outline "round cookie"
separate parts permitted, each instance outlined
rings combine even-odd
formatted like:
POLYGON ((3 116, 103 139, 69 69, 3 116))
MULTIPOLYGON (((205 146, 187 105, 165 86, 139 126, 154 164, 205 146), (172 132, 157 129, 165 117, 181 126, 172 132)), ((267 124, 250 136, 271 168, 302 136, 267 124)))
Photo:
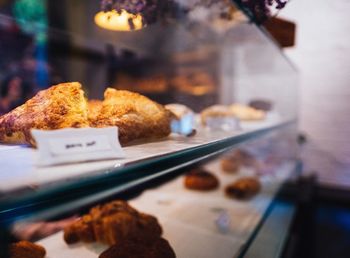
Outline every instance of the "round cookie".
POLYGON ((261 185, 258 179, 257 178, 249 177, 245 177, 240 179, 239 179, 233 183, 226 186, 225 191, 225 193, 228 197, 238 199, 248 199, 252 197, 257 194, 260 190, 261 189, 261 185))
POLYGON ((103 252, 98 258, 114 258, 118 257, 127 258, 143 258, 141 257, 148 258, 175 258, 176 256, 173 250, 168 241, 162 238, 159 238, 153 242, 148 243, 142 242, 137 242, 130 240, 126 240, 112 246, 103 252))
POLYGON ((234 155, 230 155, 232 156, 227 156, 221 159, 221 168, 224 172, 231 173, 237 173, 239 170, 241 166, 241 161, 238 156, 234 155))
POLYGON ((193 190, 204 191, 208 191, 216 189, 219 185, 219 182, 217 178, 212 174, 202 169, 195 169, 188 173, 185 177, 184 184, 186 188, 193 190))

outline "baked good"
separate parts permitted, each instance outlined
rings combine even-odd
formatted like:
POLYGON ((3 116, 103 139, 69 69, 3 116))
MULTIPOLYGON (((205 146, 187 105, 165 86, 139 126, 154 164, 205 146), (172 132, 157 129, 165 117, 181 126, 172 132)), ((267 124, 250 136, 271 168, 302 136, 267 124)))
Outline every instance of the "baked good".
POLYGON ((112 246, 101 254, 98 258, 158 258, 174 258, 176 257, 175 253, 170 245, 166 239, 159 238, 154 241, 146 243, 141 241, 141 243, 133 241, 127 240, 120 243, 112 246))
POLYGON ((229 155, 231 156, 226 156, 221 159, 221 167, 224 172, 231 173, 237 173, 239 170, 241 166, 241 162, 240 158, 236 155, 229 155))
POLYGON ((155 217, 139 212, 123 201, 114 201, 106 204, 93 207, 88 214, 84 216, 64 229, 64 239, 67 244, 72 244, 80 241, 89 243, 92 242, 100 242, 109 245, 117 244, 127 239, 140 242, 145 241, 151 241, 160 237, 162 233, 161 227, 155 217))
POLYGON ((50 87, 49 89, 41 91, 31 99, 24 104, 20 106, 8 113, 0 117, 0 143, 19 144, 25 144, 36 145, 30 131, 32 129, 51 130, 72 127, 76 128, 89 126, 88 120, 87 103, 82 89, 80 84, 76 82, 65 83, 50 87))
POLYGON ((104 99, 100 113, 94 121, 91 121, 91 126, 95 127, 118 126, 119 130, 119 140, 124 144, 140 139, 149 139, 160 138, 168 136, 171 132, 170 125, 172 114, 161 105, 144 96, 133 92, 108 88, 105 92, 104 99))
POLYGON ((230 111, 234 113, 239 119, 244 121, 261 120, 265 118, 265 112, 261 110, 258 110, 248 106, 238 104, 234 104, 229 107, 230 111))
POLYGON ((229 197, 231 198, 242 199, 248 199, 252 197, 257 194, 260 190, 261 189, 261 185, 258 179, 253 177, 245 177, 239 179, 233 183, 226 186, 225 190, 225 194, 229 197))
POLYGON ((122 72, 117 74, 117 79, 115 83, 113 84, 113 88, 120 90, 131 90, 144 93, 149 93, 153 94, 158 93, 158 94, 166 92, 168 89, 168 82, 165 76, 161 74, 159 75, 153 75, 145 77, 136 77, 122 72))
POLYGON ((211 75, 207 73, 195 71, 190 73, 177 75, 171 81, 171 85, 178 90, 184 93, 196 96, 202 96, 208 94, 209 94, 215 91, 215 84, 213 79, 211 75))
POLYGON ((44 258, 46 254, 46 252, 45 248, 39 245, 26 241, 22 241, 15 243, 11 244, 9 248, 9 252, 10 258, 44 258))
POLYGON ((254 157, 249 153, 247 151, 241 150, 234 150, 234 151, 228 154, 224 157, 221 160, 221 167, 224 172, 233 173, 234 173, 238 172, 241 166, 241 165, 248 166, 254 166, 256 161, 254 157))
POLYGON ((273 106, 271 101, 260 99, 256 99, 249 102, 249 106, 258 110, 262 110, 268 112, 266 111, 271 111, 273 106))
POLYGON ((64 229, 64 239, 67 244, 73 244, 81 241, 87 243, 91 243, 96 241, 96 238, 93 230, 92 219, 91 215, 89 214, 83 216, 79 219, 64 229))
POLYGON ((196 169, 194 169, 189 172, 185 177, 184 184, 186 188, 193 190, 204 191, 208 191, 216 189, 219 185, 219 181, 216 176, 215 176, 209 172, 204 170, 200 168, 196 169))
POLYGON ((91 123, 96 120, 101 111, 102 107, 102 101, 100 100, 89 100, 88 103, 88 118, 91 123))
POLYGON ((204 109, 201 113, 201 121, 203 125, 208 125, 208 120, 211 118, 228 118, 232 117, 235 118, 235 117, 234 113, 230 111, 230 110, 227 106, 221 105, 214 105, 204 109))

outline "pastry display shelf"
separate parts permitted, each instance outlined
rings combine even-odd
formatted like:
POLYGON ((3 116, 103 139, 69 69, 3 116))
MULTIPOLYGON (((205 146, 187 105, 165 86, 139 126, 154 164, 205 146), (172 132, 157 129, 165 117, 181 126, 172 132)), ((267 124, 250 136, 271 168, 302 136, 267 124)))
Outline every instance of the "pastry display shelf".
POLYGON ((104 199, 157 178, 168 176, 182 168, 214 157, 243 142, 261 137, 266 134, 295 124, 295 120, 282 121, 274 119, 260 122, 252 122, 242 123, 242 129, 234 132, 220 131, 198 130, 196 135, 192 137, 177 136, 173 135, 162 141, 152 142, 125 147, 126 159, 90 162, 49 167, 35 167, 35 160, 36 150, 27 147, 5 146, 0 146, 0 224, 9 225, 19 220, 30 220, 34 217, 38 220, 58 216, 104 199))
MULTIPOLYGON (((183 176, 155 188, 147 190, 141 195, 129 201, 130 205, 143 212, 156 215, 164 231, 163 235, 170 243, 179 258, 194 257, 208 258, 217 257, 242 257, 250 242, 253 237, 259 237, 259 226, 264 231, 266 219, 270 216, 271 210, 283 209, 285 215, 291 216, 294 211, 286 210, 275 198, 282 184, 293 172, 295 167, 293 162, 287 162, 277 168, 273 176, 267 175, 260 178, 262 186, 261 191, 254 198, 244 201, 227 198, 223 193, 223 188, 227 183, 242 177, 254 174, 253 170, 249 168, 243 168, 236 174, 222 173, 219 160, 216 160, 205 165, 205 169, 216 175, 220 182, 219 188, 213 191, 205 192, 192 191, 183 187, 183 176), (224 218, 228 223, 223 228, 218 226, 218 220, 224 218)), ((68 246, 63 240, 63 232, 60 232, 37 242, 45 247, 49 256, 53 258, 74 257, 80 257, 91 258, 95 257, 108 247, 97 243, 90 244, 80 243, 68 246)), ((277 237, 281 237, 281 230, 285 225, 280 225, 270 231, 277 237)))

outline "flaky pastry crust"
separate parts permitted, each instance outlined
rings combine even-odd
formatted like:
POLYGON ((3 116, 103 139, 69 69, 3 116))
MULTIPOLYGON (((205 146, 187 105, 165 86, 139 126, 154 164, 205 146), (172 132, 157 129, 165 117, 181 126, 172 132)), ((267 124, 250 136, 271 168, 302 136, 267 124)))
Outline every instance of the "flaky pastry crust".
POLYGON ((24 104, 20 106, 8 113, 0 117, 0 143, 19 144, 25 144, 36 145, 30 131, 32 129, 51 130, 65 128, 74 128, 87 127, 89 126, 88 119, 87 103, 85 99, 83 90, 81 88, 81 84, 76 82, 64 83, 53 86, 46 90, 41 91, 31 99, 24 104))
POLYGON ((88 118, 90 123, 93 123, 97 118, 101 111, 103 102, 101 100, 97 100, 93 99, 88 101, 88 118))
POLYGON ((100 114, 97 116, 96 120, 91 122, 91 127, 96 127, 117 126, 119 129, 119 138, 122 144, 125 144, 140 139, 149 139, 167 137, 171 133, 170 125, 172 114, 161 105, 140 94, 128 91, 109 88, 105 91, 104 98, 100 114))

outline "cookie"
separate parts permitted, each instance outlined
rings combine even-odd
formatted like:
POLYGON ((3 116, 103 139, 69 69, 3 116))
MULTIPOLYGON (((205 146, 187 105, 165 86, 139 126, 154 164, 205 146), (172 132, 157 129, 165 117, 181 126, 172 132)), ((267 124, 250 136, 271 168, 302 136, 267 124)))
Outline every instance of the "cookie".
POLYGON ((204 191, 208 191, 216 189, 219 185, 219 182, 217 178, 212 174, 202 169, 195 169, 188 173, 185 177, 185 179, 184 184, 186 188, 193 190, 204 191))
POLYGON ((224 172, 231 173, 237 173, 239 170, 241 166, 241 161, 239 157, 235 155, 229 155, 231 156, 227 156, 221 159, 221 168, 224 172))
POLYGON ((46 250, 42 246, 34 244, 30 242, 26 241, 21 241, 10 245, 9 251, 10 255, 10 258, 44 258, 46 254, 46 250))
POLYGON ((251 198, 257 194, 260 190, 261 189, 261 185, 258 179, 251 177, 246 177, 244 178, 238 179, 238 180, 231 184, 227 185, 225 189, 225 193, 228 197, 238 199, 247 199, 251 198))

